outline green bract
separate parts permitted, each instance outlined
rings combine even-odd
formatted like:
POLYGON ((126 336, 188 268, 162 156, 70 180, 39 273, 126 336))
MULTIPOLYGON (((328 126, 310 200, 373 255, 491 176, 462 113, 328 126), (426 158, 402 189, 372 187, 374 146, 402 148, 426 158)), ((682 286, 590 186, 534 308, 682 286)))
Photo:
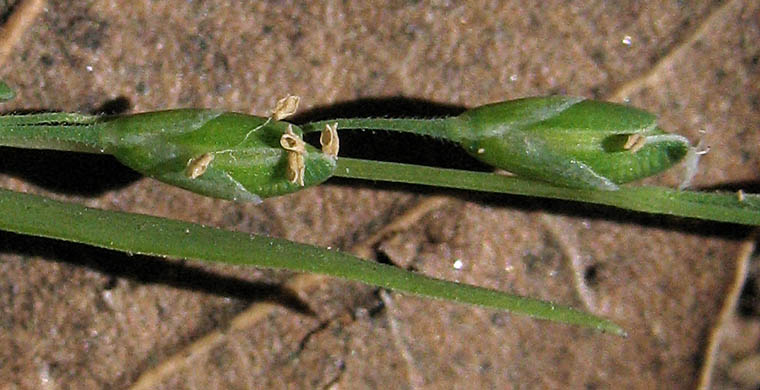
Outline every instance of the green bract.
POLYGON ((459 143, 474 157, 490 165, 527 177, 534 178, 569 187, 615 190, 617 185, 654 175, 669 168, 684 158, 690 149, 689 141, 682 136, 666 133, 657 127, 655 116, 641 110, 622 105, 570 97, 555 96, 529 98, 497 103, 474 108, 455 118, 450 126, 450 137, 459 143))
POLYGON ((288 152, 281 145, 281 139, 289 127, 300 137, 301 129, 281 121, 242 114, 199 109, 181 109, 107 118, 98 123, 101 144, 106 153, 112 154, 124 164, 143 174, 200 194, 230 200, 259 202, 262 198, 290 193, 307 186, 318 184, 330 177, 335 169, 336 163, 334 158, 309 145, 305 145, 303 185, 292 180, 288 172, 288 152))

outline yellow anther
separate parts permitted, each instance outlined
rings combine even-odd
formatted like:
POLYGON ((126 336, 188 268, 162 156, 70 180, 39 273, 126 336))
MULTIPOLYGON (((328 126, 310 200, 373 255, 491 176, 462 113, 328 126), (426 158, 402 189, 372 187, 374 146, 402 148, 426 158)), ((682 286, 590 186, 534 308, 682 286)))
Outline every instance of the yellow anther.
POLYGON ((633 153, 638 152, 642 148, 643 148, 646 143, 646 137, 640 134, 636 133, 631 135, 630 134, 623 147, 625 150, 629 150, 633 153))
POLYGON ((288 180, 293 183, 304 187, 305 163, 305 144, 299 135, 294 133, 293 130, 292 125, 288 125, 287 131, 281 136, 280 143, 283 148, 287 151, 288 175, 288 180))
POLYGON ((292 115, 297 111, 300 101, 300 97, 291 95, 287 95, 287 96, 281 99, 277 102, 273 111, 271 115, 272 119, 277 120, 281 120, 288 117, 292 115))
POLYGON ((214 154, 210 153, 205 153, 188 161, 187 167, 185 173, 186 176, 192 179, 199 177, 205 173, 209 165, 214 159, 214 154))
POLYGON ((332 125, 327 124, 325 130, 322 131, 320 137, 320 144, 322 145, 322 149, 323 153, 330 157, 337 158, 339 149, 339 138, 337 132, 337 122, 332 125))

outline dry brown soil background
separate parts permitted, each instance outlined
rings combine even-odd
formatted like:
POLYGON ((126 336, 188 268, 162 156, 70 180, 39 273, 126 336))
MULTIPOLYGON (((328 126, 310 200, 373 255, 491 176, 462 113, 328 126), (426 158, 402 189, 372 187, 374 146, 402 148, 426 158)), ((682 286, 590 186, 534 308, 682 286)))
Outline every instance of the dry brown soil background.
MULTIPOLYGON (((733 277, 739 249, 751 230, 744 227, 640 214, 567 202, 344 180, 251 205, 209 199, 142 178, 107 157, 3 148, 0 163, 0 184, 5 188, 36 193, 106 209, 145 213, 349 250, 401 216, 412 220, 371 247, 372 258, 434 276, 561 302, 614 319, 630 333, 628 339, 492 311, 410 297, 333 279, 294 279, 291 273, 126 255, 57 241, 0 233, 0 388, 14 389, 421 388, 694 388, 703 362, 708 338, 733 277), (410 218, 408 212, 424 206, 426 210, 410 218)), ((302 96, 299 120, 346 115, 445 115, 486 103, 531 95, 568 94, 630 103, 661 115, 661 126, 710 146, 693 184, 699 188, 760 190, 760 4, 755 1, 570 2, 553 0, 529 7, 518 1, 321 1, 77 1, 49 1, 0 71, 0 77, 19 90, 19 96, 1 110, 40 109, 91 112, 102 110, 136 112, 182 107, 208 107, 265 115, 277 99, 289 93, 302 96)), ((715 388, 756 388, 758 377, 741 373, 759 352, 758 263, 753 261, 739 309, 728 323, 713 378, 715 388)), ((353 155, 461 167, 471 163, 449 146, 431 140, 367 134, 346 137, 345 152, 353 155)), ((676 185, 681 175, 675 170, 648 182, 676 185)), ((6 16, 18 2, 2 2, 6 16)))

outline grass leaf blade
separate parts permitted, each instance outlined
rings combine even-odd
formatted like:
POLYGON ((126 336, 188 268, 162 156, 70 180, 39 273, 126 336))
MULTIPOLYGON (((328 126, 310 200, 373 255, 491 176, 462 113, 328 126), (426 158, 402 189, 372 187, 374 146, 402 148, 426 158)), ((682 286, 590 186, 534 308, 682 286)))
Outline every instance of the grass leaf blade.
POLYGON ((621 328, 610 321, 564 306, 478 287, 435 279, 387 265, 362 260, 348 254, 284 240, 212 228, 186 222, 137 214, 100 210, 32 195, 0 189, 0 229, 19 233, 71 241, 125 252, 199 260, 324 274, 417 295, 509 311, 542 319, 589 327, 619 335, 626 334, 621 328))
POLYGON ((664 187, 646 186, 623 187, 615 191, 609 191, 560 187, 544 182, 483 172, 476 172, 396 163, 344 158, 339 158, 335 176, 361 179, 407 183, 479 191, 533 196, 576 201, 607 205, 629 210, 756 226, 760 226, 760 194, 713 193, 676 190, 664 187))

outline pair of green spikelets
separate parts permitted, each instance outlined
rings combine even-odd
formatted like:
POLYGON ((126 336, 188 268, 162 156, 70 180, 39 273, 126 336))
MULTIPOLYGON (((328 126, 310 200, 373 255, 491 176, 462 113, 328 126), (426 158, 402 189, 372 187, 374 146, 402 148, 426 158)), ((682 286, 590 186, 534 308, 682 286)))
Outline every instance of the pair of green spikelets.
POLYGON ((336 123, 339 129, 377 129, 408 132, 454 141, 475 158, 487 164, 522 176, 566 187, 601 190, 618 190, 618 185, 660 173, 684 158, 692 148, 684 137, 665 133, 657 127, 655 117, 643 111, 625 106, 570 97, 554 96, 522 99, 477 107, 455 117, 428 120, 412 119, 344 119, 306 124, 301 128, 283 121, 242 114, 199 109, 185 109, 116 116, 90 116, 63 113, 4 116, 0 121, 6 135, 5 145, 111 153, 124 164, 145 175, 207 196, 238 201, 258 201, 262 198, 286 194, 324 182, 336 173, 337 159, 310 145, 305 145, 303 185, 288 175, 288 152, 281 144, 281 137, 290 129, 299 138, 304 132, 323 131, 329 123, 336 123), (206 156, 202 172, 188 175, 188 165, 206 156))

